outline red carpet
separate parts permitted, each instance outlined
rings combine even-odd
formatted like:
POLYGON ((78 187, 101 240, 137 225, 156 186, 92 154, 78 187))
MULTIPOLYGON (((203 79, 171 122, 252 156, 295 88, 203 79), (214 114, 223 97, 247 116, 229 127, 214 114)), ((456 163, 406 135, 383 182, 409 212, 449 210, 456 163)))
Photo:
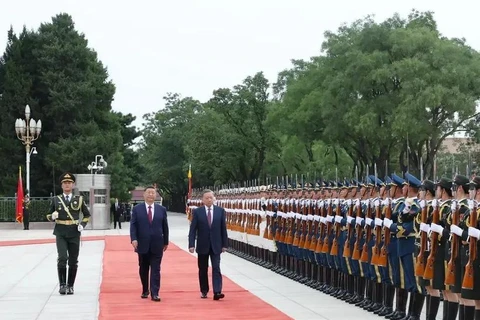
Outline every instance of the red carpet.
MULTIPOLYGON (((224 300, 218 301, 213 301, 211 291, 208 299, 200 299, 198 284, 198 273, 196 257, 171 244, 165 254, 162 262, 160 295, 162 302, 154 302, 149 299, 140 299, 141 287, 138 271, 138 259, 131 246, 128 236, 106 236, 103 263, 103 277, 100 292, 100 307, 99 320, 112 320, 155 319, 170 320, 183 319, 187 320, 216 319, 273 319, 277 320, 292 319, 280 311, 239 286, 227 278, 223 277, 223 291, 226 296, 224 300)), ((211 284, 211 270, 209 276, 211 284)))
MULTIPOLYGON (((3 246, 9 246, 30 245, 56 243, 56 238, 47 238, 45 239, 40 239, 20 240, 16 240, 0 241, 0 247, 3 246)), ((104 240, 105 236, 85 236, 80 239, 83 241, 95 241, 104 240)))

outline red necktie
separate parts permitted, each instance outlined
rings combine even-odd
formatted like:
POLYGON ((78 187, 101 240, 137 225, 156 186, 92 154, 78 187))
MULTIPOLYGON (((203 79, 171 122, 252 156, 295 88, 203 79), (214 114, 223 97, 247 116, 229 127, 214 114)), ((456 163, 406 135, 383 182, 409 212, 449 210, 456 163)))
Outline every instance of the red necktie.
POLYGON ((209 226, 210 228, 211 226, 212 221, 211 216, 211 210, 212 209, 208 208, 207 218, 209 226))
POLYGON ((151 224, 153 219, 152 214, 151 206, 148 206, 148 219, 150 224, 151 224))

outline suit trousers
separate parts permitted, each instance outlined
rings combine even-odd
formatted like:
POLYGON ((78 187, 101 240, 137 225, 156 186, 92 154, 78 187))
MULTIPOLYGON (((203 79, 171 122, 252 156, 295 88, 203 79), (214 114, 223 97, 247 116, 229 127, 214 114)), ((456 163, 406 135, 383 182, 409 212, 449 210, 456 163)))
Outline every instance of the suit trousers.
POLYGON ((163 256, 163 252, 160 254, 154 254, 150 252, 144 254, 138 254, 139 262, 139 273, 142 285, 142 293, 146 293, 150 292, 152 296, 158 296, 160 288, 160 277, 161 261, 163 256), (150 274, 150 287, 149 284, 149 272, 150 274))
POLYGON ((208 261, 210 257, 212 267, 212 278, 214 294, 221 293, 222 291, 222 276, 220 268, 220 254, 214 254, 211 248, 209 254, 198 254, 197 263, 198 261, 199 277, 200 291, 205 294, 209 292, 208 265, 208 261))

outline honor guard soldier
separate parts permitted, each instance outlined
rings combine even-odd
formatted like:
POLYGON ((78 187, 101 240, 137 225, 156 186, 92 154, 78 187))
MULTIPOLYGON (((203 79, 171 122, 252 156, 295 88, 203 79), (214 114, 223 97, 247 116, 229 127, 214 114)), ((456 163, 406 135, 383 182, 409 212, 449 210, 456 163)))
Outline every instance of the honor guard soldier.
POLYGON ((88 208, 84 202, 82 196, 75 196, 71 193, 75 182, 75 178, 71 173, 66 173, 61 176, 60 181, 63 192, 63 194, 53 198, 51 210, 51 214, 47 215, 47 220, 56 222, 53 233, 56 237, 56 243, 58 255, 57 264, 57 269, 59 281, 59 293, 63 295, 67 294, 71 295, 75 292, 73 288, 77 271, 77 267, 80 244, 80 236, 90 217, 90 213, 88 208), (80 222, 80 213, 82 213, 83 217, 80 222), (68 263, 68 280, 67 277, 67 261, 68 263))

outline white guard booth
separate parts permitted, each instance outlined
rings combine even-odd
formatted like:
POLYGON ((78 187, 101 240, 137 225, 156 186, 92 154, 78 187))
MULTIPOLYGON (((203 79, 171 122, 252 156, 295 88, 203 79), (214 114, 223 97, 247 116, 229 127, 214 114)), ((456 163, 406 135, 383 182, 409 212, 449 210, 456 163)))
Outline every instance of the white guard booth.
POLYGON ((111 229, 110 208, 110 191, 111 187, 110 180, 110 175, 104 174, 75 174, 76 180, 74 191, 73 191, 75 195, 81 195, 89 208, 90 209, 91 217, 86 229, 101 230, 111 229))

